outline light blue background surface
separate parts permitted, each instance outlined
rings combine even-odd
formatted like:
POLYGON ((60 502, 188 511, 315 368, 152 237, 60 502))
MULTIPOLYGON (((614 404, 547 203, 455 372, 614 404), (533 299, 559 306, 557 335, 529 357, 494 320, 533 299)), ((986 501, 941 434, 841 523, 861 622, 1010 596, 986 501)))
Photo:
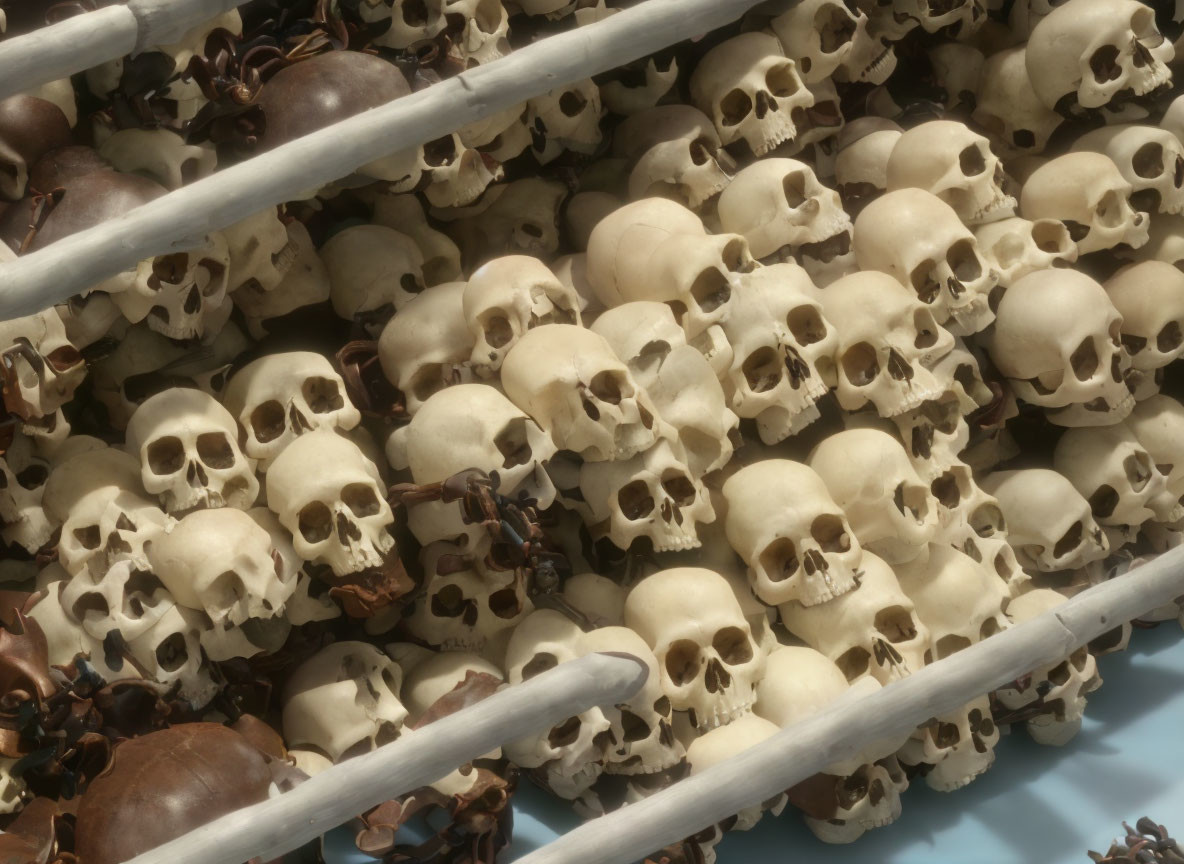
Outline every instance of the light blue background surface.
MULTIPOLYGON (((967 787, 951 794, 935 793, 918 780, 903 796, 903 815, 894 825, 868 833, 850 846, 831 846, 818 842, 790 807, 777 819, 766 817, 752 832, 729 834, 718 848, 719 864, 758 864, 824 860, 829 864, 1009 864, 1013 862, 1048 864, 1088 864, 1086 849, 1104 850, 1121 832, 1121 823, 1147 814, 1184 839, 1184 634, 1173 621, 1149 631, 1136 631, 1127 652, 1100 658, 1104 686, 1091 696, 1082 732, 1066 748, 1036 746, 1020 728, 1000 740, 995 767, 967 787)), ((515 798, 515 842, 502 861, 509 862, 579 824, 569 809, 524 780, 515 798)), ((361 864, 369 858, 341 853, 326 855, 329 864, 361 864)), ((337 849, 348 848, 348 837, 331 845, 337 849)))

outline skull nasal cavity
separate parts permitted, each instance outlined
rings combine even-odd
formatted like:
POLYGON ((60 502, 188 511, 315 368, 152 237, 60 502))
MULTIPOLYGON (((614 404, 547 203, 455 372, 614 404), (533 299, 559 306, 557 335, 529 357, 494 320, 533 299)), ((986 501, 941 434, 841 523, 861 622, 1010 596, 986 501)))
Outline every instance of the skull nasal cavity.
POLYGON ((963 149, 959 154, 959 165, 963 174, 967 176, 975 176, 986 170, 986 164, 983 155, 978 146, 973 144, 963 149))

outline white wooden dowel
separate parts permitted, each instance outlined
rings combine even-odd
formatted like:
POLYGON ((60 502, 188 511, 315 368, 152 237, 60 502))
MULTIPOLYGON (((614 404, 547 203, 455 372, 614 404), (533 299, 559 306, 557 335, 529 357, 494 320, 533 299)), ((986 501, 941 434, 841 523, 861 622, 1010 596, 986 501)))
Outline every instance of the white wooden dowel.
POLYGON ((472 122, 556 88, 617 67, 676 42, 699 35, 734 20, 761 0, 647 0, 600 22, 546 38, 504 57, 296 140, 168 194, 115 219, 66 238, 51 246, 0 267, 0 320, 35 313, 136 264, 140 260, 198 245, 203 232, 224 228, 264 208, 298 198, 381 157, 429 142, 472 122))
POLYGON ((176 41, 189 29, 241 4, 244 0, 129 0, 126 6, 113 6, 71 17, 59 23, 0 42, 0 100, 114 59, 176 41))
POLYGON ((594 654, 566 663, 515 686, 505 688, 478 703, 402 736, 373 752, 338 764, 282 795, 233 812, 135 858, 124 864, 240 864, 255 857, 267 862, 298 847, 380 803, 436 781, 459 766, 510 741, 546 728, 597 705, 621 703, 638 691, 649 674, 646 665, 630 655, 594 654))
POLYGON ((688 836, 747 807, 758 805, 833 763, 856 755, 867 741, 899 735, 932 717, 953 711, 976 697, 1042 666, 1052 665, 1067 656, 1072 650, 1120 624, 1184 594, 1184 547, 1169 551, 1153 561, 1080 594, 1047 614, 1001 633, 859 699, 833 704, 830 708, 788 728, 742 754, 637 803, 588 822, 542 848, 519 859, 515 864, 626 864, 688 836))

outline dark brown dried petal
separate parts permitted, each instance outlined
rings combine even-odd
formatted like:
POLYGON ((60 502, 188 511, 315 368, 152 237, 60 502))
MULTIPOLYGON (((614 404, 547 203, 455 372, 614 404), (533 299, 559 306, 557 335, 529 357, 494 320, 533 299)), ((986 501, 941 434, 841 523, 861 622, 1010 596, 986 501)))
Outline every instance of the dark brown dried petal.
POLYGON ((472 705, 492 695, 503 682, 498 678, 487 673, 470 671, 466 672, 465 679, 451 691, 432 704, 410 728, 417 729, 472 705))

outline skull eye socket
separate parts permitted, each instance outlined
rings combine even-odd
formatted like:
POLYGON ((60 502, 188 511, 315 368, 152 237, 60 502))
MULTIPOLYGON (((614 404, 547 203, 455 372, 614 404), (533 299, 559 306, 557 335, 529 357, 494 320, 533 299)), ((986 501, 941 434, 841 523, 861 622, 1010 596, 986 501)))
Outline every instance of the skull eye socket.
POLYGON ((1052 254, 1061 254, 1068 249, 1070 243, 1067 231, 1063 223, 1053 220, 1039 220, 1032 225, 1031 234, 1033 242, 1042 251, 1052 254))
POLYGON ((861 647, 853 646, 836 660, 836 664, 849 681, 853 681, 867 673, 870 665, 871 656, 869 652, 861 647))
POLYGON ((39 488, 45 483, 48 478, 48 470, 44 465, 34 464, 28 466, 20 471, 15 475, 17 482, 23 489, 32 490, 39 488))
POLYGON ((959 154, 959 166, 963 174, 968 177, 972 177, 982 173, 986 170, 986 161, 982 152, 977 144, 972 144, 963 149, 959 154))
POLYGON ((979 631, 979 636, 980 640, 988 638, 1000 632, 1002 628, 996 618, 991 617, 982 622, 979 631))
POLYGON ((526 435, 526 418, 514 418, 494 437, 494 445, 503 457, 502 468, 508 469, 529 463, 533 456, 531 448, 526 435))
POLYGON ((1161 330, 1157 335, 1156 340, 1157 350, 1162 353, 1169 353, 1178 349, 1184 341, 1184 334, 1182 334, 1180 323, 1176 321, 1169 321, 1161 330))
POLYGON ((622 401, 624 389, 618 373, 606 370, 595 375, 588 386, 589 390, 599 401, 614 405, 618 405, 622 401))
MULTIPOLYGON (((820 48, 823 54, 833 54, 852 40, 857 23, 842 5, 836 4, 827 4, 816 10, 814 18, 814 30, 819 35, 820 48)), ((803 64, 803 71, 808 70, 803 64)))
POLYGON ((898 644, 915 639, 917 635, 913 617, 910 611, 901 606, 897 605, 884 608, 876 614, 873 626, 880 633, 891 643, 898 644))
POLYGON ((790 538, 780 537, 767 546, 760 556, 760 565, 767 578, 774 583, 784 581, 796 574, 800 566, 795 544, 790 538))
POLYGON ((895 489, 893 498, 894 504, 902 515, 911 516, 916 523, 922 524, 928 516, 928 491, 922 486, 909 485, 903 482, 895 489))
POLYGON ((725 627, 716 632, 712 641, 712 648, 726 665, 733 666, 744 664, 752 660, 753 652, 748 636, 742 629, 735 627, 725 627))
POLYGON ((283 406, 277 400, 269 400, 257 406, 251 413, 249 423, 252 432, 259 443, 267 443, 277 439, 283 434, 287 427, 283 406))
POLYGON ((947 509, 953 509, 958 505, 962 497, 957 478, 953 472, 946 472, 932 482, 929 489, 941 506, 947 509))
POLYGON ((969 238, 965 238, 954 243, 947 252, 946 260, 949 268, 957 280, 964 282, 972 282, 980 278, 982 274, 982 268, 980 260, 975 248, 975 241, 969 238))
POLYGON ((233 467, 235 463, 234 452, 230 442, 224 432, 210 432, 198 436, 196 440, 196 447, 199 458, 207 466, 213 469, 227 469, 233 467))
POLYGON ((342 500, 357 517, 367 517, 376 515, 382 510, 381 503, 372 486, 362 483, 356 483, 345 486, 341 492, 342 500))
POLYGON ((1123 461, 1123 468, 1130 485, 1135 492, 1139 492, 1143 490, 1149 481, 1152 475, 1151 461, 1149 455, 1144 451, 1138 451, 1127 456, 1123 461))
POLYGON ((88 550, 95 550, 99 548, 101 541, 101 537, 100 530, 98 525, 90 525, 82 528, 78 528, 73 531, 73 535, 76 541, 84 548, 88 550))
POLYGON ((184 280, 189 268, 189 261, 187 253, 175 253, 154 259, 152 265, 152 276, 149 280, 149 286, 158 289, 161 283, 166 283, 172 285, 180 285, 184 280))
POLYGON ((447 135, 423 145, 423 157, 425 164, 433 168, 447 167, 457 158, 456 138, 451 135, 447 135))
POLYGON ((313 412, 318 414, 322 414, 340 410, 344 407, 344 399, 336 381, 318 376, 306 378, 301 387, 303 398, 313 412))
POLYGON ((925 259, 910 273, 910 283, 920 301, 926 304, 933 304, 940 294, 941 284, 934 275, 935 263, 929 259, 925 259))
POLYGON ((1156 179, 1164 173, 1164 154, 1163 147, 1157 142, 1148 142, 1137 149, 1131 160, 1132 168, 1137 176, 1146 179, 1156 179))
POLYGON ((1095 219, 1099 225, 1105 228, 1113 228, 1120 227, 1130 208, 1124 196, 1117 190, 1111 190, 1104 194, 1095 208, 1095 219))
POLYGON ((880 370, 875 348, 867 342, 859 342, 849 348, 844 352, 841 362, 844 374, 853 387, 862 387, 871 384, 879 374, 880 370))
POLYGON ((805 176, 803 171, 793 171, 784 176, 782 183, 783 194, 790 209, 796 209, 808 200, 805 191, 805 176))
POLYGON ((1118 79, 1121 75, 1121 68, 1118 63, 1119 50, 1117 46, 1111 45, 1106 45, 1097 49, 1091 56, 1089 60, 1089 65, 1095 80, 1099 84, 1104 84, 1118 79))
POLYGON ((1087 381, 1096 373, 1099 365, 1099 359, 1092 337, 1086 337, 1074 351, 1070 357, 1070 365, 1078 380, 1087 381))
POLYGON ((700 664, 700 650, 697 644, 688 640, 678 640, 671 645, 665 657, 664 663, 668 676, 676 686, 682 686, 692 681, 697 675, 700 664))
POLYGON ((162 476, 174 474, 182 469, 185 464, 185 449, 180 439, 174 436, 165 436, 150 442, 147 448, 146 457, 149 466, 154 474, 162 476))
POLYGON ((1080 546, 1084 538, 1084 527, 1082 522, 1079 520, 1072 524, 1055 544, 1053 550, 1053 554, 1054 558, 1059 559, 1072 552, 1080 546))
POLYGON ((822 514, 815 519, 811 526, 811 535, 825 552, 845 552, 851 549, 851 542, 842 518, 832 514, 822 514))
POLYGON ((298 516, 298 530, 305 541, 311 544, 319 543, 329 538, 332 532, 332 515, 327 506, 321 502, 315 500, 302 508, 298 516))
POLYGON ((710 267, 703 270, 695 279, 690 288, 690 294, 702 312, 709 313, 718 309, 729 301, 731 297, 731 287, 725 274, 715 267, 710 267))
POLYGON ((402 17, 404 22, 408 27, 417 28, 426 26, 428 22, 428 10, 423 0, 405 0, 402 4, 402 17))
POLYGON ((649 737, 651 730, 650 726, 639 716, 625 709, 620 709, 623 738, 625 742, 630 743, 644 740, 649 737))
POLYGON ((558 104, 560 111, 566 116, 570 118, 576 117, 584 111, 589 101, 579 92, 575 90, 570 90, 563 93, 560 97, 558 104))
POLYGON ((655 506, 654 500, 647 484, 640 480, 634 480, 622 488, 618 493, 618 504, 625 518, 631 521, 635 521, 646 517, 653 513, 655 506))
POLYGON ((937 659, 939 660, 952 655, 966 648, 970 647, 971 643, 968 638, 955 634, 948 634, 939 638, 934 644, 934 653, 937 659))
POLYGON ((800 88, 800 83, 793 62, 775 64, 766 74, 766 89, 776 97, 785 98, 794 95, 800 88))
POLYGON ((488 606, 495 616, 502 619, 512 619, 522 611, 522 605, 516 590, 511 586, 491 593, 488 598, 488 606))
POLYGON ((420 401, 425 401, 432 395, 445 387, 444 368, 442 364, 424 364, 412 377, 409 383, 409 388, 413 396, 420 401))
POLYGON ((1111 516, 1118 505, 1119 497, 1115 489, 1109 485, 1105 484, 1097 488, 1088 500, 1093 515, 1098 519, 1105 519, 1111 516))
POLYGON ((801 306, 789 311, 786 322, 789 329, 798 344, 804 346, 814 344, 826 338, 827 328, 818 310, 811 306, 801 306))
POLYGON ((181 668, 187 663, 189 658, 188 650, 183 633, 173 633, 160 643, 154 651, 159 668, 167 672, 174 672, 181 668))
POLYGON ((449 584, 442 587, 437 593, 433 595, 430 604, 431 613, 436 616, 450 618, 460 617, 464 612, 467 604, 462 590, 458 586, 449 584))
POLYGON ((695 486, 689 477, 679 472, 662 479, 662 487, 671 498, 681 507, 690 507, 695 501, 697 496, 695 486))
POLYGON ((721 118, 724 126, 731 127, 738 125, 753 111, 752 99, 743 90, 733 89, 721 100, 720 107, 721 118))
POLYGON ((979 537, 988 538, 1005 531, 1006 529, 1004 517, 1001 510, 994 504, 986 503, 975 509, 971 515, 969 521, 970 527, 979 537))
POLYGON ((525 681, 553 668, 558 665, 558 660, 553 654, 546 652, 540 652, 533 657, 526 663, 521 672, 522 678, 525 681))
POLYGON ((582 723, 577 715, 552 728, 548 734, 548 744, 555 749, 570 746, 578 740, 582 723))
POLYGON ((45 355, 45 359, 53 370, 60 373, 65 372, 83 362, 83 357, 71 344, 60 347, 45 355))
POLYGON ((514 334, 512 326, 506 317, 496 311, 481 323, 482 329, 486 341, 491 347, 496 349, 504 347, 513 339, 514 334))

